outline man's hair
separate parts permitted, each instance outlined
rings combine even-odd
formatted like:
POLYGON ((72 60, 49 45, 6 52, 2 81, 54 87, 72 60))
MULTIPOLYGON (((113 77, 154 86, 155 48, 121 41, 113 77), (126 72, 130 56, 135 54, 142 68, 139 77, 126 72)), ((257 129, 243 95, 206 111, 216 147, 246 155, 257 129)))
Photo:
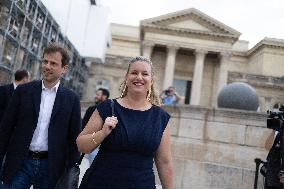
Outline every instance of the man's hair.
POLYGON ((14 75, 15 82, 16 81, 20 81, 24 79, 24 78, 28 78, 29 76, 29 74, 27 70, 23 69, 19 70, 17 70, 14 75))
POLYGON ((44 49, 43 56, 46 54, 54 53, 59 52, 61 54, 62 58, 62 67, 69 64, 70 58, 69 53, 68 55, 68 50, 61 45, 57 43, 51 43, 44 49))
POLYGON ((99 88, 98 91, 102 91, 102 94, 107 97, 108 100, 110 94, 108 90, 104 88, 99 88))

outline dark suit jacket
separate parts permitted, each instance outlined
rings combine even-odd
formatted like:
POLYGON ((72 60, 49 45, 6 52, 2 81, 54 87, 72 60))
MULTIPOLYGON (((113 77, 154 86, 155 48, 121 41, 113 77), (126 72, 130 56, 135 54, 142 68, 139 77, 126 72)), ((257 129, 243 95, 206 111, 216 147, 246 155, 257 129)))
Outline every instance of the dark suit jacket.
MULTIPOLYGON (((23 161, 28 155, 29 148, 37 123, 40 108, 42 85, 42 81, 34 81, 17 87, 0 125, 0 165, 2 164, 3 158, 6 154, 6 159, 3 168, 2 181, 7 182, 7 184, 20 168, 23 161)), ((79 154, 76 143, 76 139, 81 129, 80 105, 78 96, 70 90, 60 85, 57 92, 50 120, 50 124, 48 130, 48 147, 49 179, 51 185, 54 186, 59 178, 62 174, 65 168, 73 166, 79 159, 79 154)))
POLYGON ((14 91, 14 87, 13 84, 10 84, 6 85, 0 86, 0 123, 2 119, 2 118, 7 107, 11 97, 12 97, 14 91))

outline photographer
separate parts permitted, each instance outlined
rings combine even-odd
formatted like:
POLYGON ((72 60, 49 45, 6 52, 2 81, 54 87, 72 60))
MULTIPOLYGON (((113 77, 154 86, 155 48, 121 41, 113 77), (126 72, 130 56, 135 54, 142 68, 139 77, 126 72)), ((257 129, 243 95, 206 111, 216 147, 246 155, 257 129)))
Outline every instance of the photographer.
POLYGON ((174 87, 173 86, 169 86, 171 87, 168 87, 168 89, 164 90, 160 95, 161 100, 164 105, 168 105, 177 104, 181 98, 177 93, 174 87))
POLYGON ((265 183, 265 189, 278 189, 280 184, 281 183, 279 182, 284 183, 284 176, 279 176, 281 162, 280 149, 280 133, 274 130, 273 130, 267 139, 265 143, 265 148, 270 150, 267 157, 267 169, 265 183))

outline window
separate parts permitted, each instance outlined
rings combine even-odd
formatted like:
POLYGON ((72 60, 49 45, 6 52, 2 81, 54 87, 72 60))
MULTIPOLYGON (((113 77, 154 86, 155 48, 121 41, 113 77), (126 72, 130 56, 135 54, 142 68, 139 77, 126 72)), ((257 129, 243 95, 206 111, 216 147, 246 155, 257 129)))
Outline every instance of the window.
POLYGON ((25 10, 25 8, 27 4, 26 0, 16 0, 16 4, 23 10, 25 10))
POLYGON ((107 80, 103 79, 96 82, 95 92, 96 91, 100 88, 110 89, 109 88, 109 81, 107 80))
POLYGON ((10 21, 9 30, 10 34, 14 37, 17 38, 19 34, 19 24, 16 19, 15 17, 11 17, 10 21))
POLYGON ((46 36, 47 35, 48 36, 51 25, 50 21, 47 21, 46 23, 44 32, 46 36))
POLYGON ((17 48, 14 43, 10 43, 12 42, 8 40, 6 40, 4 45, 4 49, 3 54, 2 61, 1 63, 10 68, 12 68, 14 63, 14 58, 16 54, 17 48))
POLYGON ((42 29, 44 17, 44 14, 40 11, 38 10, 37 16, 36 19, 36 26, 40 29, 42 29))
POLYGON ((3 6, 2 4, 0 7, 0 28, 6 29, 8 25, 9 21, 9 10, 8 8, 3 6))
POLYGON ((34 16, 36 8, 36 5, 31 1, 28 8, 28 17, 32 20, 34 16))
POLYGON ((51 41, 54 42, 56 41, 57 34, 57 30, 56 29, 52 27, 51 34, 51 41))
POLYGON ((182 97, 184 97, 184 99, 182 99, 180 103, 185 104, 189 104, 190 102, 191 85, 192 82, 188 80, 176 79, 174 79, 173 85, 175 88, 177 93, 182 97))

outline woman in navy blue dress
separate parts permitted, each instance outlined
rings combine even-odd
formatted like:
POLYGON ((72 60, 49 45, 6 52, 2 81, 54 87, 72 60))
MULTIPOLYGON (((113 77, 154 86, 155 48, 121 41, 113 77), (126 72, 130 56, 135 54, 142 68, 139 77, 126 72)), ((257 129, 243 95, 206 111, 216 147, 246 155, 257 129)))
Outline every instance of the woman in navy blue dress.
POLYGON ((155 93, 152 63, 149 59, 142 57, 136 57, 130 61, 126 75, 125 80, 122 85, 122 92, 120 98, 113 100, 114 110, 113 116, 111 105, 111 100, 107 100, 98 105, 96 110, 91 117, 86 127, 77 138, 77 144, 80 151, 84 153, 90 153, 100 145, 100 149, 90 169, 90 173, 88 177, 80 187, 83 189, 155 189, 155 179, 153 169, 153 163, 155 162, 163 189, 173 189, 172 170, 172 161, 170 147, 170 131, 167 125, 170 118, 168 113, 159 107, 159 99, 155 93))

